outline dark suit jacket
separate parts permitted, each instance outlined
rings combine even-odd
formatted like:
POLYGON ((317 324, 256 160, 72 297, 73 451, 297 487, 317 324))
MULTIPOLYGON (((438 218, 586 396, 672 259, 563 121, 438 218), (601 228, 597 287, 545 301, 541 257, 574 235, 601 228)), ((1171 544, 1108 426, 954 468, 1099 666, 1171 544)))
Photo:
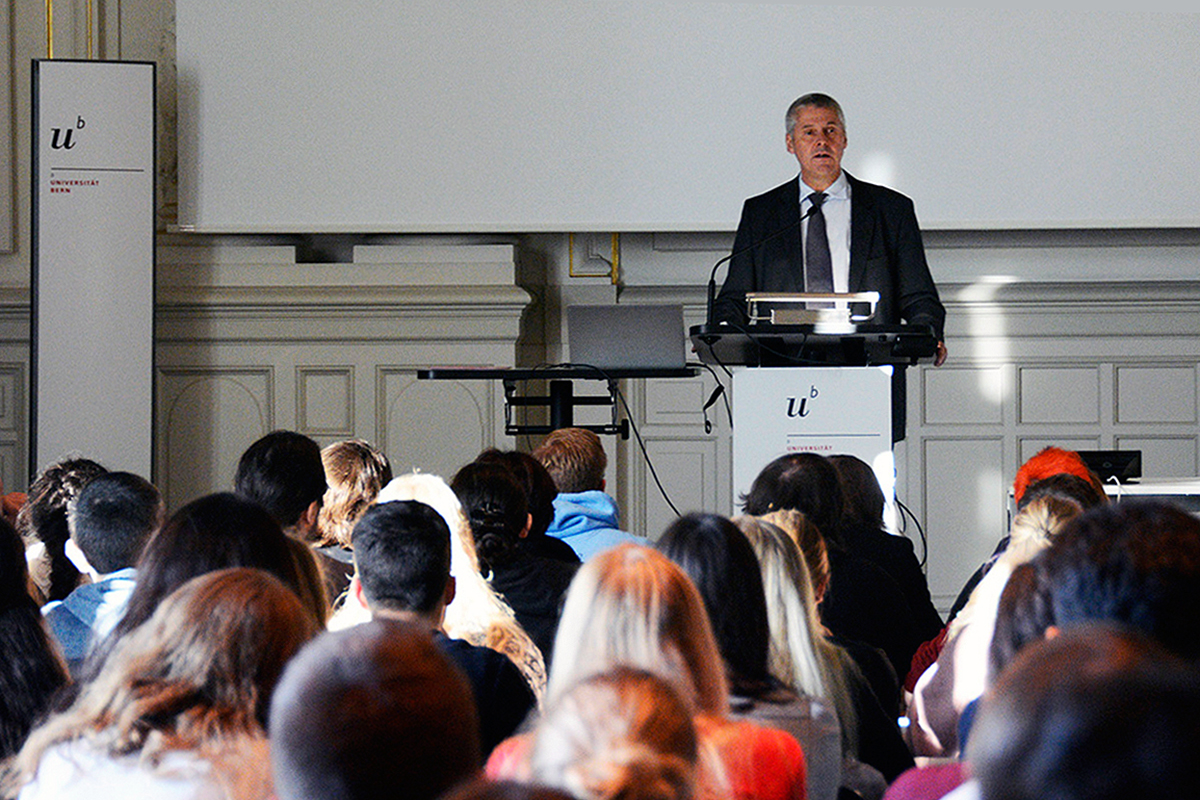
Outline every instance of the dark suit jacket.
MULTIPOLYGON (((874 323, 885 324, 909 323, 931 325, 939 341, 944 341, 943 327, 945 314, 927 264, 912 201, 904 195, 884 187, 859 181, 846 173, 851 189, 851 248, 848 291, 877 291, 881 294, 874 323)), ((803 292, 799 183, 797 178, 745 202, 733 249, 728 275, 714 306, 714 322, 745 323, 745 294, 752 291, 803 292)))

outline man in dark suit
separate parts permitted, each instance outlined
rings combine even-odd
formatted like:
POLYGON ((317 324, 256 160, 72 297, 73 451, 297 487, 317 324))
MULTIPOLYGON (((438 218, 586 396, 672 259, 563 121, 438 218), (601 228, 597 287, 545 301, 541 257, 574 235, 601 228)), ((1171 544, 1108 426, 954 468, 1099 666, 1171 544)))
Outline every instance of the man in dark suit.
POLYGON ((745 297, 746 292, 877 291, 880 297, 874 322, 885 324, 907 323, 930 326, 939 341, 935 362, 938 366, 946 359, 943 328, 945 313, 926 263, 921 236, 911 199, 890 189, 857 180, 841 169, 841 159, 847 143, 844 116, 838 103, 826 94, 808 94, 796 100, 788 110, 786 144, 801 166, 799 177, 745 202, 728 274, 714 308, 714 322, 745 323, 745 297), (814 286, 806 274, 815 242, 813 226, 820 220, 821 230, 815 234, 821 242, 831 287, 827 282, 814 286))

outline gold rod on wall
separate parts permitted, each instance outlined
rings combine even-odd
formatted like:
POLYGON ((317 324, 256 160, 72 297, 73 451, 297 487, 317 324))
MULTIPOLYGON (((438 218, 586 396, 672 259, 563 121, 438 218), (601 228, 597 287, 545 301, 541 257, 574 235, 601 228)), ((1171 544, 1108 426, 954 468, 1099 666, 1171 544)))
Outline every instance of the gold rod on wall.
POLYGON ((88 60, 93 60, 93 0, 87 0, 86 9, 87 41, 86 47, 87 57, 88 60))
POLYGON ((54 59, 53 44, 53 0, 46 0, 46 29, 47 51, 47 58, 54 59))

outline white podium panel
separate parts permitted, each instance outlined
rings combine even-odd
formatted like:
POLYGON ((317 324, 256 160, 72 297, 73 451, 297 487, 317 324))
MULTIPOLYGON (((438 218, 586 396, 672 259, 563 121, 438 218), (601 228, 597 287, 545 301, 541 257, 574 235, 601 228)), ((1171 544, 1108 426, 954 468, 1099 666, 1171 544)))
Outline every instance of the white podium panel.
POLYGON ((782 454, 812 452, 826 456, 841 454, 855 455, 873 467, 887 499, 893 496, 895 477, 891 435, 891 366, 870 367, 743 367, 734 369, 732 398, 734 415, 733 446, 733 496, 735 507, 763 467, 782 454))

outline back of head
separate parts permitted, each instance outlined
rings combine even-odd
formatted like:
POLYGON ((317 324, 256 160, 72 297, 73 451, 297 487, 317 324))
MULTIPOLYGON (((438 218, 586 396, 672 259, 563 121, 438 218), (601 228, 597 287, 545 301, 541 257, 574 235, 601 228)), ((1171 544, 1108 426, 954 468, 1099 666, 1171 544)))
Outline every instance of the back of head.
POLYGON ((667 682, 647 671, 618 666, 610 671, 590 677, 570 689, 547 709, 537 727, 529 763, 534 781, 567 790, 572 796, 585 800, 684 800, 693 797, 698 755, 697 737, 691 710, 667 682))
POLYGON ((748 493, 742 497, 744 512, 751 515, 760 516, 779 510, 795 510, 800 512, 819 529, 830 544, 839 543, 840 523, 843 511, 843 496, 837 472, 826 457, 811 453, 795 453, 779 457, 766 466, 754 480, 748 493))
POLYGON ((719 652, 700 594, 686 574, 663 554, 641 545, 623 544, 595 555, 582 566, 569 586, 556 638, 547 696, 552 700, 582 678, 624 663, 662 676, 701 711, 722 716, 727 709, 727 691, 719 652))
POLYGON ((829 583, 830 575, 828 548, 822 532, 802 512, 786 509, 762 515, 762 519, 784 531, 795 543, 801 554, 810 578, 811 586, 818 603, 829 583))
POLYGON ((481 568, 485 573, 496 566, 508 563, 516 556, 518 542, 529 521, 527 500, 524 490, 507 469, 499 465, 475 462, 461 467, 451 482, 451 487, 461 503, 472 532, 481 568))
POLYGON ((316 442, 302 434, 291 431, 279 430, 267 434, 252 444, 241 456, 235 476, 235 491, 265 508, 282 528, 288 528, 295 525, 311 503, 322 500, 327 487, 320 449, 316 442))
POLYGON ((1200 521, 1170 504, 1150 502, 1126 501, 1099 506, 1073 519, 1032 563, 1041 574, 1038 580, 1048 594, 1050 623, 1062 628, 1087 620, 1102 620, 1126 624, 1143 631, 1174 652, 1190 660, 1200 656, 1200 573, 1200 521))
POLYGON ((317 623, 293 593, 272 576, 255 569, 231 569, 212 572, 187 582, 163 600, 148 621, 117 643, 97 676, 86 684, 72 707, 52 718, 30 735, 13 772, 24 782, 34 774, 45 750, 55 743, 105 732, 96 742, 114 757, 137 752, 151 764, 165 750, 192 750, 208 756, 245 737, 261 739, 265 734, 267 703, 287 661, 318 631, 317 623))
POLYGON ((1019 469, 1014 480, 1013 489, 1015 501, 1020 504, 1026 490, 1031 484, 1057 474, 1071 474, 1091 483, 1102 496, 1104 494, 1103 485, 1095 474, 1086 465, 1078 453, 1051 446, 1043 449, 1025 462, 1019 469))
POLYGON ((657 542, 657 548, 686 572, 701 593, 726 669, 732 692, 755 697, 772 686, 767 666, 770 639, 765 598, 759 562, 747 538, 730 520, 715 514, 688 514, 672 522, 657 542))
POLYGON ((435 610, 443 599, 450 575, 451 547, 449 528, 438 512, 426 504, 414 501, 393 501, 372 506, 355 526, 352 538, 356 573, 371 608, 403 611, 424 614, 435 610))
POLYGON ((540 536, 545 534, 553 520, 555 512, 553 503, 558 490, 551 475, 541 463, 530 454, 518 451, 502 451, 494 448, 485 451, 477 457, 476 462, 497 464, 506 468, 523 488, 528 499, 528 513, 533 517, 529 536, 540 536))
POLYGON ((119 644, 96 681, 97 687, 115 679, 129 694, 129 702, 151 708, 151 687, 158 687, 160 706, 152 718, 177 714, 183 719, 163 729, 180 733, 185 725, 195 725, 197 741, 217 739, 231 733, 260 734, 265 731, 268 699, 288 660, 318 631, 318 623, 296 594, 274 576, 259 569, 241 567, 213 571, 189 580, 165 598, 148 621, 119 644), (195 704, 196 712, 185 711, 190 703, 195 704))
POLYGON ((607 458, 600 439, 594 432, 580 428, 563 428, 550 433, 534 451, 533 456, 546 467, 559 491, 563 493, 575 493, 603 489, 607 458))
POLYGON ((318 520, 319 544, 349 547, 353 526, 379 494, 380 490, 392 480, 393 476, 389 461, 384 453, 363 440, 354 439, 334 443, 324 448, 321 455, 327 486, 318 520))
POLYGON ((305 647, 289 665, 272 699, 270 721, 275 792, 281 800, 372 800, 379 797, 436 798, 480 768, 478 724, 471 691, 464 678, 441 652, 421 625, 381 618, 337 633, 325 633, 305 647))
POLYGON ((1200 761, 1195 758, 1196 741, 1200 741, 1200 676, 1143 637, 1105 626, 1088 625, 1030 645, 1007 667, 983 703, 973 728, 967 754, 986 800, 1124 800, 1135 797, 1191 797, 1200 783, 1200 761))
POLYGON ((886 500, 878 479, 870 465, 853 455, 840 454, 830 456, 828 460, 836 470, 842 491, 844 506, 843 512, 848 521, 854 524, 878 529, 883 526, 883 516, 886 500))
POLYGON ((37 539, 45 544, 48 563, 44 572, 36 571, 35 579, 47 600, 63 599, 76 587, 80 573, 65 555, 64 546, 69 537, 67 518, 67 505, 91 479, 108 471, 97 462, 84 458, 71 458, 49 465, 30 484, 26 502, 17 515, 17 529, 27 541, 37 539))
POLYGON ((1043 497, 1052 497, 1078 505, 1081 510, 1086 510, 1109 501, 1102 489, 1085 478, 1070 473, 1058 473, 1028 484, 1024 491, 1017 506, 1019 512, 1036 500, 1043 497))
POLYGON ((162 524, 165 511, 162 498, 157 488, 141 477, 127 472, 110 472, 93 478, 69 504, 69 520, 71 537, 95 570, 103 574, 134 566, 151 534, 162 524))
POLYGON ((123 617, 113 633, 119 637, 148 619, 162 599, 191 578, 216 570, 231 567, 249 567, 262 569, 276 576, 300 596, 304 579, 286 539, 279 526, 262 507, 251 501, 229 493, 219 493, 198 498, 176 511, 146 545, 138 564, 138 580, 123 617))

